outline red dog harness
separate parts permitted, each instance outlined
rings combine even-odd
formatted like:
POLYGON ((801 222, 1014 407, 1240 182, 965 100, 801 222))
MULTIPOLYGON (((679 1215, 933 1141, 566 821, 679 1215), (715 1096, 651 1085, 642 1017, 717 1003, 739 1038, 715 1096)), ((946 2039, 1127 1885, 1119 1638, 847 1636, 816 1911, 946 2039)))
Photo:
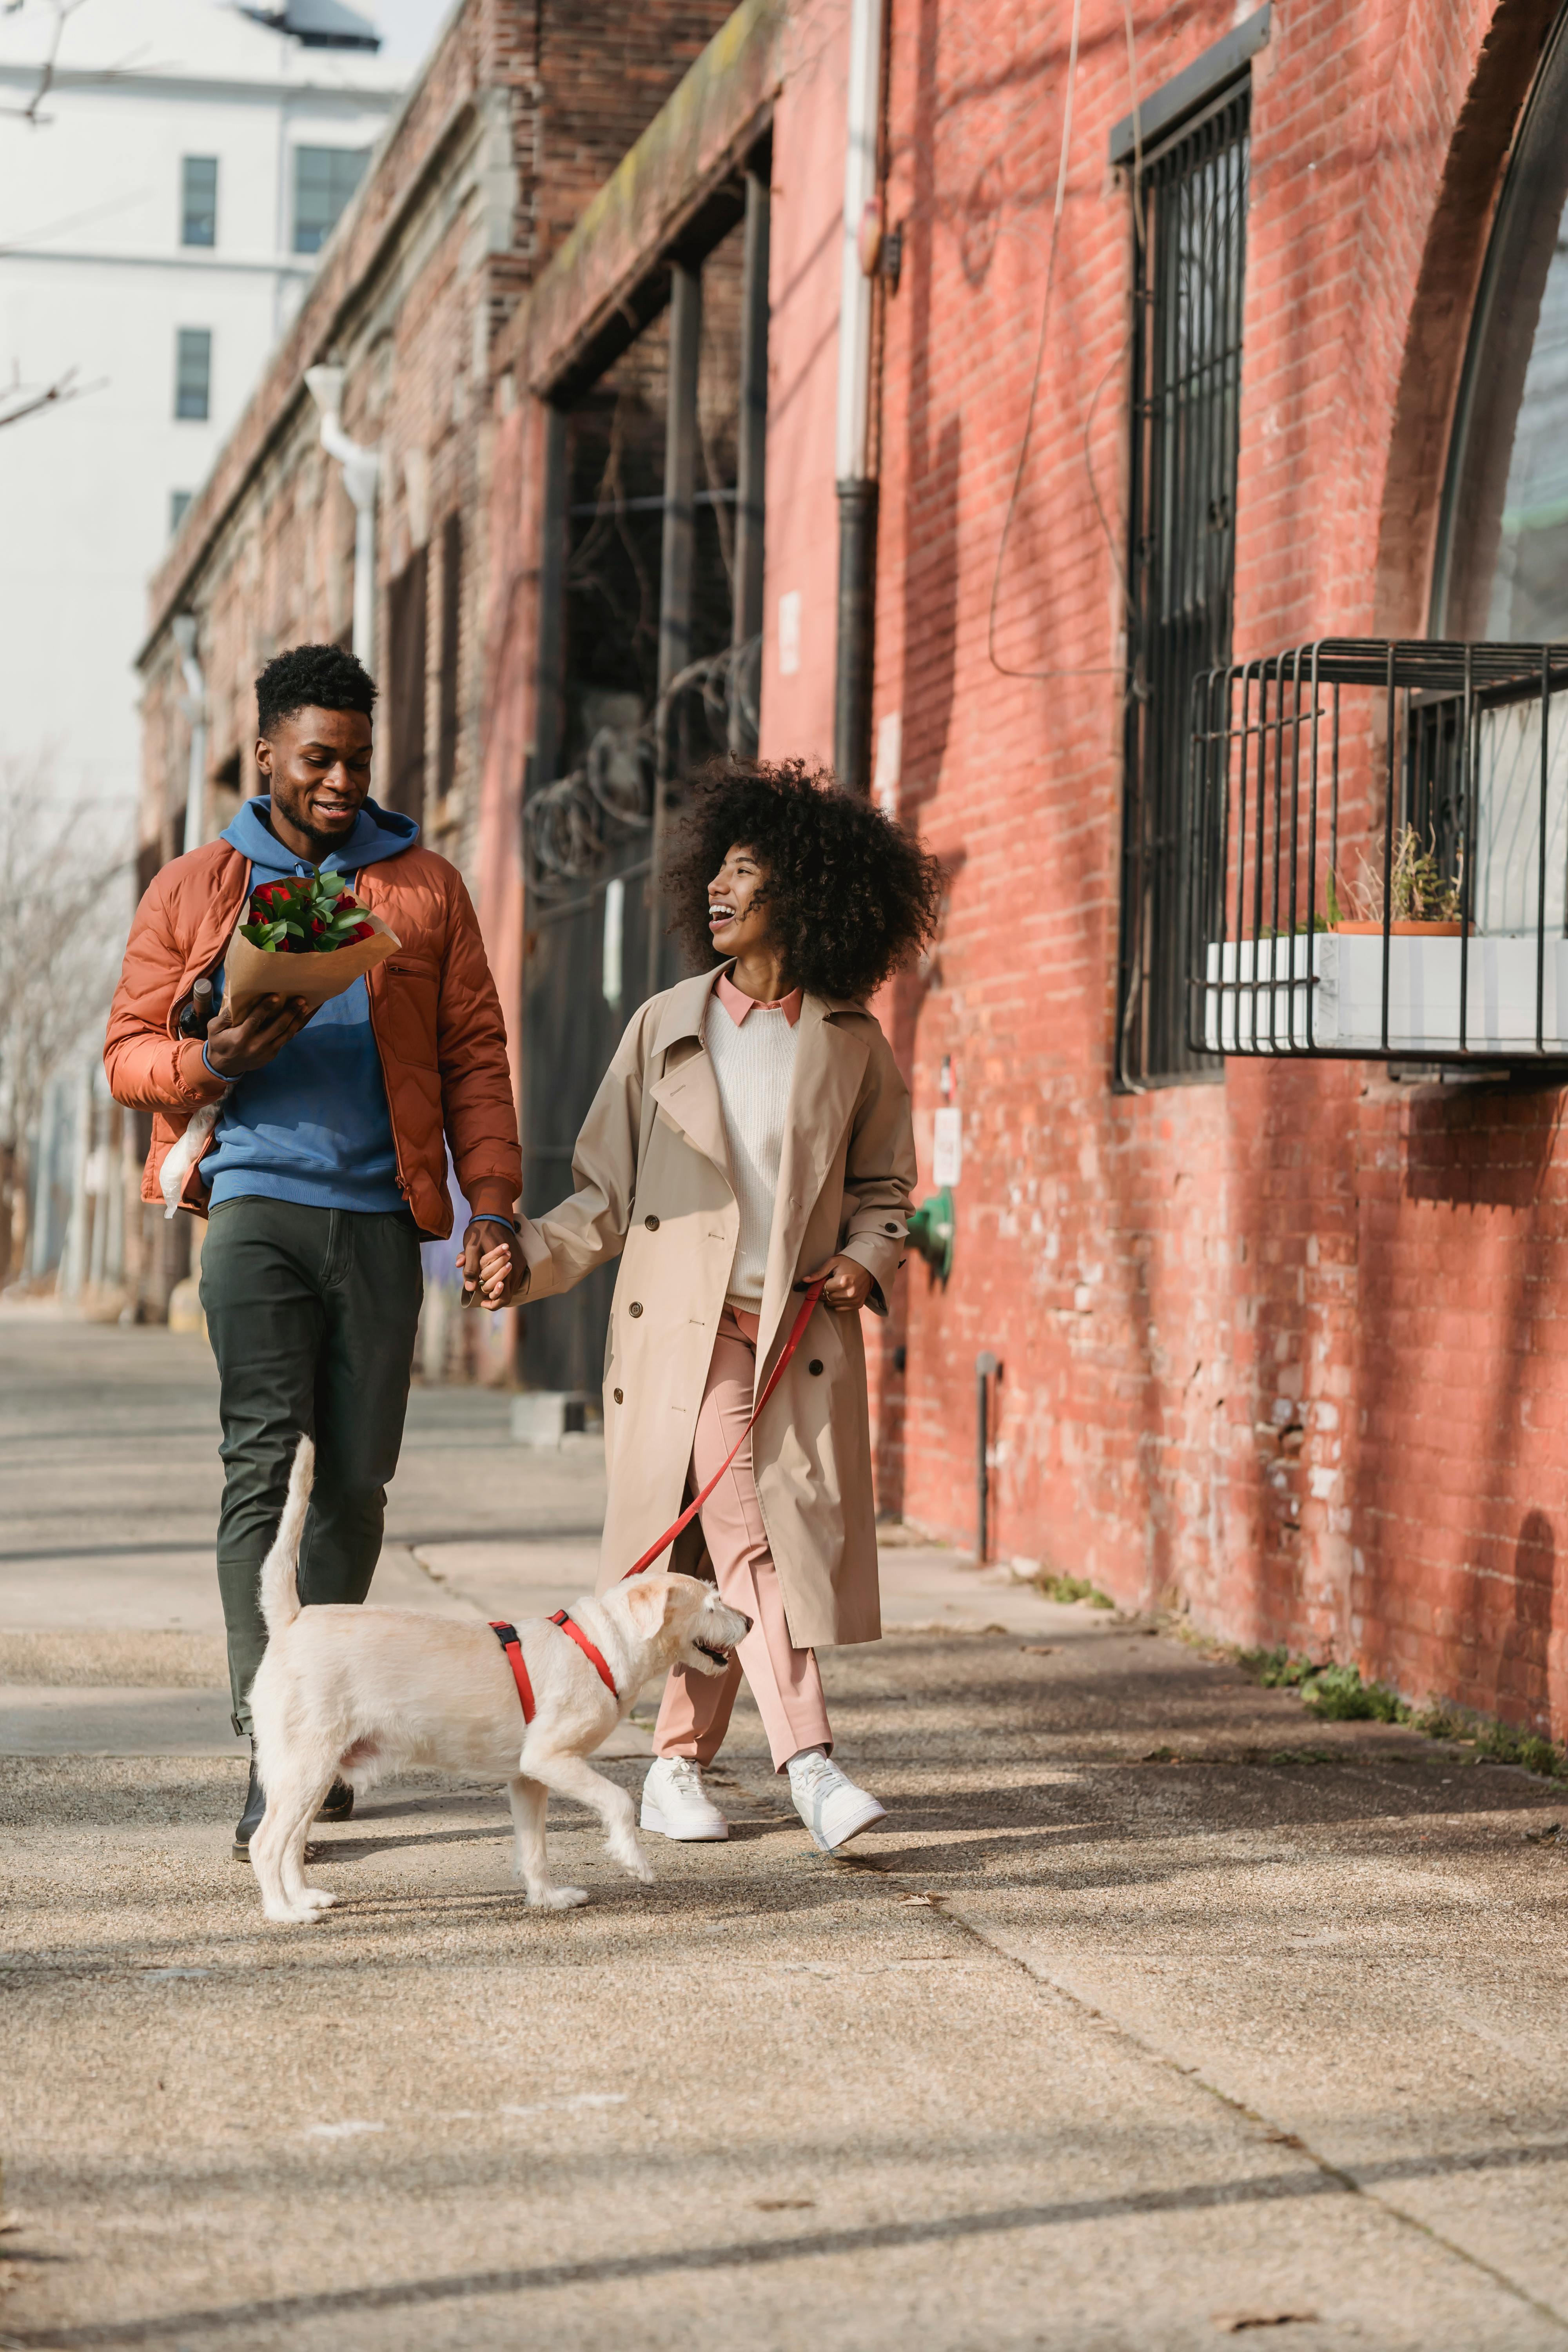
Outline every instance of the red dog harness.
MULTIPOLYGON (((526 1726, 531 1724, 537 1706, 521 1653, 520 1638, 514 1625, 505 1621, 489 1621, 501 1645, 516 1683, 526 1726)), ((618 1692, 612 1672, 602 1654, 564 1610, 553 1613, 546 1622, 557 1626, 581 1648, 618 1705, 618 1692)))
POLYGON ((574 1641, 594 1666, 602 1681, 618 1703, 618 1691, 612 1674, 602 1654, 563 1609, 552 1614, 547 1622, 555 1624, 574 1641))
POLYGON ((521 1654, 520 1639, 514 1625, 503 1621, 489 1621, 503 1649, 518 1688, 525 1726, 531 1725, 535 1712, 535 1702, 531 1685, 521 1654))
MULTIPOLYGON (((738 1440, 724 1463, 678 1519, 626 1572, 621 1581, 646 1571, 694 1518, 736 1458, 796 1350, 824 1289, 824 1278, 809 1285, 790 1335, 738 1440)), ((535 1703, 515 1626, 503 1621, 489 1621, 507 1656, 517 1685, 526 1727, 533 1720, 535 1703)), ((618 1705, 618 1693, 612 1672, 600 1651, 563 1609, 548 1619, 578 1645, 618 1705)))

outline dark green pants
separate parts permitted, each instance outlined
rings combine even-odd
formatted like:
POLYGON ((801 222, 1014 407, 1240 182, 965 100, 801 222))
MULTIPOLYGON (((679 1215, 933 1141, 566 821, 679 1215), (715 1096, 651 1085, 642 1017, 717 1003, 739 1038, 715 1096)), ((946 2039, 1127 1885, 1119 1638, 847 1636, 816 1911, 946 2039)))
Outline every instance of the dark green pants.
POLYGON ((226 1473, 216 1541, 236 1729, 249 1734, 248 1690, 267 1643, 258 1591, 259 1568, 276 1533, 297 1438, 313 1433, 317 1448, 314 1493, 302 1536, 299 1579, 302 1603, 363 1602, 382 1543, 386 1483, 395 1473, 401 1443, 422 1292, 419 1232, 408 1213, 363 1214, 249 1197, 219 1204, 210 1217, 201 1261, 201 1298, 220 1376, 221 1455, 226 1473))

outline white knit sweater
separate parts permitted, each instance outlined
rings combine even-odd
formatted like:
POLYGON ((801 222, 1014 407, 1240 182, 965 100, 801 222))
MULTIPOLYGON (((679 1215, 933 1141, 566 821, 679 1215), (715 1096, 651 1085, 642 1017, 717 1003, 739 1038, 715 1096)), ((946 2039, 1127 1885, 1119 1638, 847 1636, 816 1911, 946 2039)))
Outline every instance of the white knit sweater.
POLYGON ((728 1303, 755 1313, 761 1305, 797 1044, 797 1029, 784 1012, 756 1005, 738 1026, 716 994, 710 998, 703 1034, 718 1086, 732 1177, 740 1210, 740 1232, 728 1289, 728 1303))

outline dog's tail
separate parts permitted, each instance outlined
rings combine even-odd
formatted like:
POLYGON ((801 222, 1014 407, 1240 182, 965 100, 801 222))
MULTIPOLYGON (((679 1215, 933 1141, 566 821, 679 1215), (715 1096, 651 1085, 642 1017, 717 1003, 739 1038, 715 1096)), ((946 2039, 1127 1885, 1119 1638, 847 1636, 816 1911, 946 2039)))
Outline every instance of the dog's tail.
POLYGON ((275 1539, 261 1567, 259 1584, 260 1605, 269 1639, 293 1622, 300 1612, 297 1567, 301 1534, 313 1485, 314 1445, 309 1435, 301 1435, 293 1458, 287 1496, 275 1539))

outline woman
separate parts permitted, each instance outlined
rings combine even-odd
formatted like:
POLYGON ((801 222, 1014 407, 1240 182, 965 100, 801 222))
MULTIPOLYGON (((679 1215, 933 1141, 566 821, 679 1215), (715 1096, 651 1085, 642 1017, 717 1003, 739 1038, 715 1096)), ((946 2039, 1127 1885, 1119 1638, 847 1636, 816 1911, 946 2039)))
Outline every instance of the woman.
POLYGON ((835 1765, 816 1648, 880 1636, 861 1307, 881 1314, 902 1256, 915 1165, 907 1092, 866 997, 931 934, 940 899, 941 868, 890 821, 802 764, 732 763, 700 779, 668 876, 677 929, 705 970, 645 1003, 632 1019, 577 1139, 573 1197, 523 1231, 530 1301, 566 1288, 620 1252, 604 1382, 609 1490, 600 1586, 617 1580, 720 1467, 749 1420, 756 1381, 778 1360, 809 1281, 826 1284, 803 1340, 741 1453, 667 1564, 693 1570, 705 1546, 722 1597, 754 1622, 723 1678, 673 1672, 659 1711, 641 1825, 679 1841, 724 1839, 728 1826, 701 1780, 724 1736, 742 1671, 757 1704, 775 1761, 818 1848, 832 1852, 883 1817, 883 1808, 835 1765))

